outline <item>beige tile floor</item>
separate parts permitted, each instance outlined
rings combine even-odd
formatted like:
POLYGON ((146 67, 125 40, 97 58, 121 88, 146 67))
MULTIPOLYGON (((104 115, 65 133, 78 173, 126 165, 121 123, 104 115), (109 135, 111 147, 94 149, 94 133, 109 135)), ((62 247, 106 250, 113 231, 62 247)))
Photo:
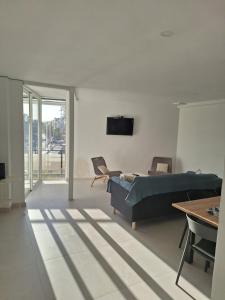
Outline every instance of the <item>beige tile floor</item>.
POLYGON ((27 210, 20 209, 14 210, 10 213, 0 214, 0 300, 48 300, 52 299, 63 300, 95 299, 104 300, 114 300, 127 299, 132 300, 163 299, 167 300, 176 299, 209 299, 210 295, 212 275, 212 267, 207 275, 203 270, 204 262, 200 257, 196 256, 192 265, 185 264, 183 274, 180 281, 181 289, 174 285, 177 267, 182 251, 177 247, 184 222, 183 218, 166 220, 160 220, 138 224, 137 231, 132 231, 129 223, 120 215, 113 215, 109 196, 105 191, 105 184, 98 182, 92 189, 88 180, 75 181, 75 201, 67 202, 67 184, 43 183, 27 197, 27 210))

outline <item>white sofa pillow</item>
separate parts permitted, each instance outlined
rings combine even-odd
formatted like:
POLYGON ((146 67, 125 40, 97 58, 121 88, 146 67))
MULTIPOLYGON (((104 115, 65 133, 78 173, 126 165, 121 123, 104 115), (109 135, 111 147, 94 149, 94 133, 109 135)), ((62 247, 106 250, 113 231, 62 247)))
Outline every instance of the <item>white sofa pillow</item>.
POLYGON ((166 163, 157 163, 157 166, 156 171, 159 172, 167 173, 168 171, 168 164, 166 163))
POLYGON ((132 174, 120 174, 120 179, 125 181, 132 182, 134 180, 136 176, 132 174))

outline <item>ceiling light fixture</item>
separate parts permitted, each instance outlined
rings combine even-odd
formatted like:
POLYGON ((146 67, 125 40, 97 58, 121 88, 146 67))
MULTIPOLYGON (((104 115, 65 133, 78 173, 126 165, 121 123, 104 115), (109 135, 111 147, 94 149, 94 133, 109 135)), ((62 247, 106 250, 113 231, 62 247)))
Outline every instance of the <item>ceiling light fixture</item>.
POLYGON ((176 106, 182 105, 186 105, 188 103, 184 102, 173 102, 173 105, 178 105, 176 106))
POLYGON ((160 36, 165 37, 170 37, 174 35, 174 32, 170 30, 164 30, 166 31, 162 31, 160 34, 160 36))

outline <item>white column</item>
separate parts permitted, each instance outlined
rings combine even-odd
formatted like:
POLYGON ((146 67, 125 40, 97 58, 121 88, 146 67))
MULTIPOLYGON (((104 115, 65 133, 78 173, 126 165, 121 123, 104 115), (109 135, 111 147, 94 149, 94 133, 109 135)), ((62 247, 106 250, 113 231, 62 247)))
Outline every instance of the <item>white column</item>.
MULTIPOLYGON (((225 298, 225 183, 223 183, 223 184, 220 207, 219 218, 219 224, 217 241, 216 254, 215 262, 214 267, 213 281, 212 288, 212 300, 224 300, 225 298)), ((224 177, 222 178, 225 178, 225 174, 224 172, 224 177)))
POLYGON ((68 90, 66 98, 65 114, 66 122, 66 132, 65 149, 65 178, 68 183, 69 177, 69 144, 68 146, 69 140, 69 90, 68 90))
POLYGON ((41 98, 38 98, 38 121, 39 119, 38 126, 38 145, 39 161, 39 180, 42 180, 42 102, 41 98))
POLYGON ((0 139, 1 143, 0 150, 0 161, 6 163, 6 175, 11 177, 8 182, 9 189, 9 193, 7 199, 8 203, 3 204, 10 208, 11 202, 16 203, 22 203, 25 201, 24 192, 24 149, 23 126, 23 85, 22 81, 17 80, 13 80, 6 77, 0 77, 0 139))
POLYGON ((68 177, 69 175, 68 182, 68 196, 69 200, 73 200, 74 196, 73 194, 74 188, 74 90, 72 87, 69 91, 69 99, 68 103, 69 109, 69 113, 68 118, 69 116, 68 124, 69 124, 68 128, 69 130, 68 147, 69 151, 68 152, 68 177))
POLYGON ((29 159, 29 165, 30 183, 30 191, 32 191, 33 187, 33 143, 32 139, 33 135, 33 104, 32 95, 29 91, 29 159))
MULTIPOLYGON (((6 175, 8 178, 9 174, 9 145, 10 147, 9 138, 9 129, 8 127, 9 123, 8 119, 9 111, 9 103, 8 78, 4 77, 0 77, 0 144, 1 142, 0 149, 0 162, 6 164, 6 175)), ((11 204, 9 192, 9 180, 5 180, 0 182, 0 209, 5 208, 10 208, 11 204)))

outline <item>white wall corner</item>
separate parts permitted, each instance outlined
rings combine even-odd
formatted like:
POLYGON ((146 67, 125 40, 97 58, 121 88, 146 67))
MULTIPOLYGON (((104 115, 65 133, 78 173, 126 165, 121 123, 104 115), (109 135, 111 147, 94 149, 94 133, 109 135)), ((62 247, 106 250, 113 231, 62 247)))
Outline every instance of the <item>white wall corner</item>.
POLYGON ((223 104, 225 103, 225 99, 216 99, 214 100, 203 101, 193 102, 177 105, 178 110, 179 109, 183 109, 191 107, 202 106, 214 105, 219 104, 223 104))
MULTIPOLYGON (((219 220, 219 224, 217 241, 216 254, 213 277, 212 292, 212 300, 224 300, 225 294, 225 282, 224 284, 225 276, 225 261, 224 257, 225 251, 225 182, 223 182, 220 207, 219 220)), ((225 171, 225 166, 224 169, 225 171)), ((225 174, 224 177, 225 179, 225 174)))

